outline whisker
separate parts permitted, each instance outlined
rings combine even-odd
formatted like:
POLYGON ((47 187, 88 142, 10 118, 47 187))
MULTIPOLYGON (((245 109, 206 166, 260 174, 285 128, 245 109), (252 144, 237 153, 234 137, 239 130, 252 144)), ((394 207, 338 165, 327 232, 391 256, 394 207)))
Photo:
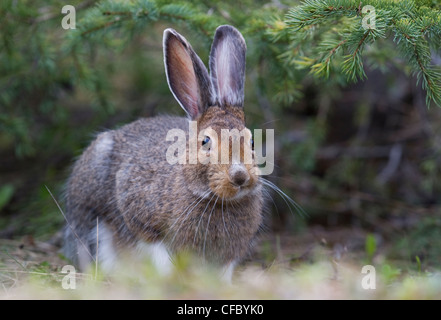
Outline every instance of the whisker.
POLYGON ((77 239, 81 245, 86 251, 92 260, 92 261, 96 262, 95 258, 91 253, 89 250, 89 249, 81 240, 81 239, 75 231, 74 227, 70 224, 64 212, 58 202, 53 195, 49 188, 45 185, 46 188, 48 192, 57 206, 58 208, 65 220, 67 225, 73 234, 77 239))
POLYGON ((198 234, 198 230, 201 223, 203 217, 208 207, 215 195, 213 192, 213 195, 208 202, 203 212, 202 213, 197 226, 194 237, 193 242, 193 246, 194 246, 196 242, 196 238, 198 234))
POLYGON ((211 219, 212 214, 216 206, 217 202, 219 198, 219 196, 217 196, 215 202, 208 218, 207 226, 206 228, 204 240, 203 249, 203 258, 205 258, 205 253, 206 241, 209 228, 209 224, 211 219))
POLYGON ((280 119, 273 119, 275 120, 270 120, 260 124, 259 127, 263 127, 268 124, 271 123, 272 123, 282 120, 280 119))
MULTIPOLYGON (((167 238, 168 234, 173 230, 173 227, 177 224, 175 223, 181 222, 181 224, 187 220, 191 213, 211 192, 212 191, 208 191, 198 197, 182 212, 169 229, 169 230, 165 236, 164 236, 163 240, 167 238), (199 201, 192 207, 189 211, 190 207, 197 201, 199 201), (181 220, 179 218, 184 215, 185 213, 185 217, 181 220)), ((178 229, 175 233, 170 243, 173 244, 177 234, 178 234, 179 228, 178 229)))
MULTIPOLYGON (((228 215, 229 217, 231 213, 229 209, 228 208, 228 204, 230 204, 230 206, 233 211, 237 211, 238 209, 234 206, 233 202, 236 202, 234 201, 230 201, 226 202, 226 207, 228 215)), ((236 231, 237 225, 234 224, 234 219, 233 219, 231 220, 230 221, 230 225, 232 229, 233 227, 233 233, 237 232, 236 231)))
POLYGON ((279 218, 280 216, 280 214, 277 206, 274 200, 274 199, 271 194, 267 189, 263 188, 263 192, 264 191, 266 196, 271 200, 276 210, 276 212, 278 216, 279 218))
POLYGON ((224 196, 222 196, 222 207, 221 205, 222 213, 222 217, 224 228, 228 236, 229 239, 230 236, 228 231, 228 227, 227 229, 224 217, 224 196))
POLYGON ((291 204, 302 217, 306 217, 309 216, 303 208, 278 187, 275 184, 268 180, 261 177, 260 181, 265 185, 269 187, 279 194, 283 200, 284 200, 291 212, 292 212, 290 204, 291 204))

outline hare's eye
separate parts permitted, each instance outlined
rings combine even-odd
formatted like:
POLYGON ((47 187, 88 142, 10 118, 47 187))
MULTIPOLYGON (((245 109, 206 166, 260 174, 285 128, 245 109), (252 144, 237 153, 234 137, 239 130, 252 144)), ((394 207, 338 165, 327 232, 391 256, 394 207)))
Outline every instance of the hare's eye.
POLYGON ((207 136, 206 135, 202 141, 202 147, 207 150, 210 150, 211 142, 210 137, 207 136))
POLYGON ((203 146, 209 143, 210 142, 210 138, 207 136, 205 136, 202 142, 202 146, 203 146))

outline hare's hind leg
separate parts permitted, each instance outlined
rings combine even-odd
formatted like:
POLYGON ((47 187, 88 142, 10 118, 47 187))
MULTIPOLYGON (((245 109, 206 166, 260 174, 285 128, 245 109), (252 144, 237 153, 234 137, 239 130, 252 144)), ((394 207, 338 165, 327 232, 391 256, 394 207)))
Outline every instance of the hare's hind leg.
POLYGON ((228 284, 231 284, 232 282, 232 278, 234 270, 236 266, 236 262, 234 261, 233 261, 229 263, 223 266, 223 267, 221 270, 221 275, 220 273, 221 279, 221 280, 228 284))
POLYGON ((103 271, 114 264, 113 235, 103 222, 106 218, 106 212, 115 212, 114 203, 111 199, 113 194, 112 163, 112 156, 114 145, 113 131, 107 131, 100 134, 96 138, 76 162, 67 185, 66 200, 66 207, 65 254, 77 266, 83 271, 87 270, 91 265, 101 261, 103 271))
POLYGON ((90 238, 95 238, 95 262, 101 270, 108 274, 112 273, 115 269, 117 264, 117 252, 114 240, 112 229, 107 226, 105 222, 97 223, 96 229, 90 231, 90 238))
POLYGON ((86 271, 94 260, 94 256, 92 252, 92 249, 87 240, 87 235, 86 237, 83 233, 79 233, 72 229, 72 227, 68 225, 65 229, 63 253, 70 261, 82 271, 86 271))
POLYGON ((105 223, 99 222, 94 228, 78 233, 68 226, 65 231, 65 240, 64 253, 70 260, 84 272, 93 268, 98 268, 108 275, 113 272, 117 263, 117 251, 115 247, 113 234, 110 228, 109 229, 105 223))
POLYGON ((136 247, 136 255, 142 259, 149 259, 152 263, 158 272, 159 273, 165 275, 169 274, 172 270, 173 264, 169 253, 166 247, 163 243, 159 242, 153 243, 147 243, 141 240, 136 247))

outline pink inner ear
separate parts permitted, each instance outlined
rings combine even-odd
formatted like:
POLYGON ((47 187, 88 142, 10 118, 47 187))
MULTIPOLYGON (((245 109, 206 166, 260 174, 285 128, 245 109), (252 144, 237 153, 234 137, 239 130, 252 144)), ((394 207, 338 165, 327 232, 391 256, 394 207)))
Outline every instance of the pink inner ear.
POLYGON ((193 118, 197 116, 198 112, 198 97, 199 95, 197 81, 193 66, 193 63, 187 50, 183 44, 175 37, 171 37, 168 44, 168 61, 167 59, 170 87, 175 97, 183 108, 193 118))
POLYGON ((243 72, 242 68, 244 67, 242 57, 238 56, 242 51, 236 47, 238 44, 231 36, 226 35, 218 42, 213 54, 214 62, 214 67, 215 69, 213 75, 215 83, 214 87, 217 88, 217 99, 221 105, 231 105, 238 106, 243 104, 243 72))
POLYGON ((230 57, 231 51, 228 50, 228 45, 229 41, 222 41, 218 46, 216 50, 216 72, 218 88, 218 97, 221 98, 222 102, 226 102, 226 98, 232 94, 231 82, 230 65, 230 57))

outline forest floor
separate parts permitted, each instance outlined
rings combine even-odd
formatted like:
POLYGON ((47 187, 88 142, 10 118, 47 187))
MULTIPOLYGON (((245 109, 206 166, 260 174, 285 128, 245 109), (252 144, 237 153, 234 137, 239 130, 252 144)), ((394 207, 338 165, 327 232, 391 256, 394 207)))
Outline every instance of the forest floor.
POLYGON ((366 246, 366 235, 362 230, 341 228, 333 230, 326 230, 321 227, 311 227, 297 235, 269 233, 263 237, 254 253, 236 269, 231 286, 220 281, 215 270, 208 268, 202 268, 189 257, 180 257, 177 261, 175 270, 165 276, 161 274, 148 262, 132 265, 111 277, 105 277, 93 270, 88 273, 72 273, 71 269, 62 269, 69 263, 63 258, 58 244, 61 237, 58 233, 49 242, 38 241, 29 236, 16 240, 0 240, 0 299, 441 299, 441 272, 434 270, 423 270, 420 264, 415 267, 408 261, 390 261, 385 258, 386 243, 375 249, 375 253, 368 258, 370 249, 366 246))

